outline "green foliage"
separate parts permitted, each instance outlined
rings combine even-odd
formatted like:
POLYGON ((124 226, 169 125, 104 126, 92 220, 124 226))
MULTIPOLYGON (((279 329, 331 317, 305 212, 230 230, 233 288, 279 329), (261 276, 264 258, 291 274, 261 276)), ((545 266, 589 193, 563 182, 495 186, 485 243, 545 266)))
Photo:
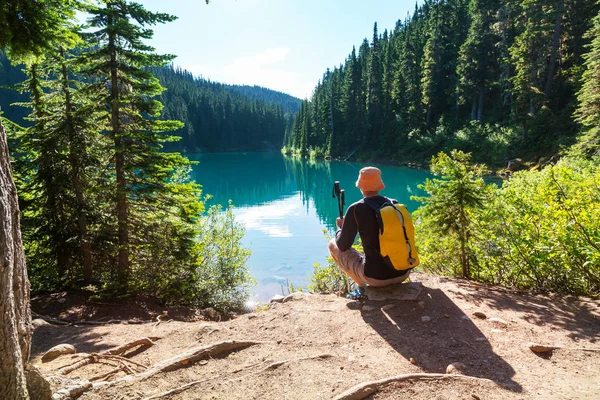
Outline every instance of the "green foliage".
POLYGON ((248 290, 255 283, 253 278, 249 275, 246 262, 251 253, 248 249, 242 248, 241 241, 244 234, 244 227, 235 221, 231 203, 225 212, 221 212, 221 206, 214 206, 210 208, 207 215, 199 221, 199 236, 196 259, 198 265, 195 271, 197 275, 194 290, 195 301, 201 305, 208 305, 225 310, 233 308, 241 308, 248 296, 248 290))
POLYGON ((575 293, 600 293, 600 224, 597 217, 600 206, 600 191, 598 185, 600 169, 590 164, 572 160, 559 162, 556 166, 550 166, 539 172, 521 172, 494 192, 494 199, 486 214, 482 215, 480 223, 481 228, 478 236, 479 260, 482 278, 502 284, 525 288, 575 293))
MULTIPOLYGON (((179 139, 165 133, 183 127, 180 121, 159 119, 163 106, 154 98, 164 90, 149 68, 163 65, 173 57, 158 55, 143 41, 153 37, 149 26, 174 20, 173 16, 146 11, 140 4, 117 0, 109 0, 92 9, 89 29, 80 36, 62 30, 60 48, 53 38, 29 52, 28 79, 19 88, 30 96, 30 101, 19 104, 30 109, 30 126, 24 129, 8 123, 22 215, 22 229, 32 289, 38 291, 63 289, 75 286, 93 288, 97 296, 127 296, 138 293, 156 295, 165 301, 214 307, 225 311, 240 307, 246 299, 251 280, 245 262, 250 253, 240 243, 244 230, 235 222, 232 210, 213 207, 205 214, 200 185, 190 180, 191 162, 178 153, 164 151, 163 144, 179 139), (85 45, 70 54, 65 46, 85 39, 85 45)), ((76 2, 42 2, 49 7, 72 7, 76 2)), ((64 22, 66 30, 74 9, 69 9, 64 22)), ((11 51, 19 49, 11 43, 11 51)), ((0 34, 4 27, 0 19, 0 34)))
POLYGON ((7 50, 11 57, 15 60, 30 62, 43 55, 46 51, 51 50, 59 46, 69 46, 78 41, 78 37, 73 30, 76 11, 84 9, 85 0, 11 0, 0 2, 0 50, 7 50))
POLYGON ((502 2, 487 0, 459 0, 455 1, 427 1, 416 7, 413 15, 397 23, 393 31, 380 34, 375 27, 372 41, 364 40, 357 52, 354 48, 342 65, 326 72, 294 122, 294 127, 284 143, 305 158, 310 147, 326 149, 325 156, 346 159, 395 159, 399 161, 422 161, 442 150, 448 151, 457 148, 472 152, 474 161, 484 160, 495 167, 504 166, 506 158, 536 159, 542 156, 551 156, 574 143, 579 129, 577 122, 590 121, 585 130, 590 133, 580 140, 595 149, 596 94, 598 90, 595 48, 598 35, 589 15, 598 15, 600 4, 595 0, 570 1, 558 0, 525 0, 502 2), (572 115, 582 73, 582 57, 592 42, 586 61, 588 69, 579 102, 592 113, 576 121, 572 115), (481 126, 471 125, 478 120, 481 126))
MULTIPOLYGON (((335 262, 331 256, 327 256, 327 265, 323 266, 319 263, 315 263, 313 266, 313 272, 310 278, 311 282, 308 287, 311 292, 316 293, 323 293, 325 294, 334 293, 338 295, 343 295, 347 293, 349 289, 351 281, 347 274, 343 272, 335 262)), ((352 247, 363 253, 362 244, 357 244, 352 247)), ((329 241, 331 238, 327 236, 329 241)))
MULTIPOLYGON (((520 288, 581 294, 600 293, 600 223, 597 217, 600 207, 600 191, 598 186, 600 170, 597 164, 575 160, 564 160, 553 166, 549 166, 541 171, 525 171, 517 173, 499 188, 494 185, 483 186, 481 180, 476 184, 485 200, 477 209, 469 211, 469 234, 466 240, 467 260, 471 268, 471 277, 480 281, 520 288)), ((437 273, 456 274, 461 264, 461 240, 457 237, 461 227, 459 211, 453 217, 443 209, 431 210, 432 204, 428 203, 414 214, 415 218, 418 244, 424 268, 437 273)), ((448 199, 452 190, 449 184, 436 186, 438 198, 448 199)))
POLYGON ((578 93, 578 98, 579 106, 576 112, 577 121, 583 125, 583 133, 579 140, 577 148, 578 152, 583 154, 588 157, 600 156, 600 12, 593 18, 593 25, 586 34, 586 37, 591 40, 587 53, 584 57, 585 61, 584 64, 585 70, 582 77, 582 85, 581 89, 578 93))
MULTIPOLYGON (((454 150, 449 156, 444 153, 440 153, 432 158, 431 171, 434 175, 439 176, 443 179, 428 179, 419 187, 427 192, 428 196, 411 198, 425 204, 413 214, 417 220, 426 220, 425 226, 436 231, 437 235, 430 237, 429 241, 438 240, 439 236, 446 236, 450 238, 446 244, 452 252, 447 252, 457 256, 463 277, 467 278, 471 277, 470 261, 472 257, 471 240, 474 233, 473 222, 476 213, 484 207, 485 184, 482 177, 486 170, 482 165, 469 165, 470 154, 454 150)), ((425 254, 431 253, 427 247, 420 245, 420 253, 425 254)), ((455 266, 454 270, 456 274, 458 270, 455 266)))
POLYGON ((339 268, 331 256, 328 256, 327 261, 327 265, 323 266, 316 262, 313 266, 313 272, 311 276, 311 282, 308 287, 311 292, 316 293, 334 293, 340 295, 344 294, 348 291, 349 279, 347 275, 339 268))
POLYGON ((505 154, 511 154, 511 145, 515 143, 518 139, 518 132, 515 128, 509 127, 504 127, 497 124, 482 123, 478 121, 472 121, 461 129, 457 130, 453 140, 445 145, 447 150, 456 149, 464 152, 473 154, 474 161, 490 165, 501 165, 504 161, 505 154))

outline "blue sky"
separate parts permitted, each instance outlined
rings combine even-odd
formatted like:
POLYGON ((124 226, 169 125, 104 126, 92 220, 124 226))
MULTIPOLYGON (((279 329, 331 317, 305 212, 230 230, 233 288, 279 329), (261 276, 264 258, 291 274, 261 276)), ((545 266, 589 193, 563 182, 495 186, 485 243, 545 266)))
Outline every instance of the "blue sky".
POLYGON ((234 84, 258 85, 291 94, 300 98, 309 97, 313 88, 326 70, 344 62, 354 45, 358 48, 365 37, 370 41, 372 37, 373 22, 377 22, 380 33, 393 29, 398 19, 404 19, 408 11, 413 12, 415 1, 401 0, 214 0, 207 6, 203 0, 138 0, 149 10, 169 13, 178 16, 178 21, 155 27, 155 34, 151 44, 161 53, 170 53, 178 56, 174 63, 194 73, 215 81, 234 84))

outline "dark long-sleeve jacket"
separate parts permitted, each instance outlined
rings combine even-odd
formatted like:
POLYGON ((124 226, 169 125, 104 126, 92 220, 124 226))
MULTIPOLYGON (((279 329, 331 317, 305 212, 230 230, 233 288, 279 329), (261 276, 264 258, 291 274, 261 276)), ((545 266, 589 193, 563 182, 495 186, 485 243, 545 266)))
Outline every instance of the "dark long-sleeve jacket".
MULTIPOLYGON (((345 251, 351 248, 358 232, 362 242, 365 255, 365 275, 370 278, 381 280, 390 279, 404 275, 406 271, 399 271, 393 268, 390 264, 386 263, 380 253, 379 236, 379 228, 377 223, 375 211, 361 200, 349 206, 345 215, 342 229, 337 231, 336 236, 336 244, 341 251, 345 251)), ((373 196, 368 199, 379 206, 384 204, 386 198, 382 196, 373 196)), ((393 204, 398 202, 392 199, 393 204)))

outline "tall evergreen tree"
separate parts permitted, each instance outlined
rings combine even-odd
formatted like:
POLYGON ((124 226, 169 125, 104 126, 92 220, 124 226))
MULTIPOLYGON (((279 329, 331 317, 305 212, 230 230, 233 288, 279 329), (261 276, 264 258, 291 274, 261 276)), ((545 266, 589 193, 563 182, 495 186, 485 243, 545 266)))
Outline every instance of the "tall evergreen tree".
POLYGON ((127 286, 131 272, 131 253, 141 251, 140 244, 146 242, 151 223, 148 219, 148 215, 170 214, 173 203, 174 188, 168 182, 174 170, 189 163, 186 159, 176 153, 161 152, 162 143, 175 139, 161 133, 179 128, 183 125, 177 121, 163 121, 157 119, 163 104, 151 98, 163 92, 163 87, 147 68, 163 65, 174 57, 170 55, 158 55, 143 41, 152 38, 153 32, 147 26, 173 21, 175 17, 162 13, 155 13, 145 10, 142 5, 122 0, 107 0, 105 6, 91 11, 92 16, 89 22, 92 32, 88 34, 88 40, 95 48, 84 56, 88 66, 86 73, 93 79, 96 88, 103 91, 103 100, 110 125, 106 133, 112 141, 116 187, 114 192, 118 237, 117 271, 119 284, 123 288, 127 286))
POLYGON ((494 53, 496 41, 492 34, 491 26, 494 22, 492 18, 493 9, 491 1, 479 0, 471 0, 469 6, 471 18, 471 23, 466 40, 460 48, 457 71, 459 79, 457 89, 459 104, 471 104, 470 120, 481 120, 483 115, 484 99, 491 78, 490 73, 494 70, 493 66, 497 59, 494 53))
POLYGON ((368 127, 367 140, 370 141, 382 134, 382 106, 383 74, 381 62, 381 46, 378 34, 377 23, 375 23, 373 30, 373 37, 371 45, 370 58, 368 67, 367 96, 367 119, 368 127))
POLYGON ((578 147, 588 156, 596 156, 600 155, 600 11, 593 19, 593 25, 585 35, 591 40, 587 53, 584 57, 584 63, 585 69, 582 80, 583 84, 581 89, 578 94, 579 107, 576 112, 576 118, 584 126, 584 133, 579 140, 578 147))

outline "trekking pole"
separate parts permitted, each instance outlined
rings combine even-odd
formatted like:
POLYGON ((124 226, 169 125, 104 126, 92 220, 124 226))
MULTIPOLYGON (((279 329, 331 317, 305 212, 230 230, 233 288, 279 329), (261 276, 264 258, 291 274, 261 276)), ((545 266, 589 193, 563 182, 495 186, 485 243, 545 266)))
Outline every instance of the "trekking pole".
POLYGON ((345 190, 341 190, 339 181, 335 181, 333 186, 332 193, 332 198, 333 198, 337 197, 339 214, 340 218, 344 217, 343 216, 343 210, 345 202, 345 190))

